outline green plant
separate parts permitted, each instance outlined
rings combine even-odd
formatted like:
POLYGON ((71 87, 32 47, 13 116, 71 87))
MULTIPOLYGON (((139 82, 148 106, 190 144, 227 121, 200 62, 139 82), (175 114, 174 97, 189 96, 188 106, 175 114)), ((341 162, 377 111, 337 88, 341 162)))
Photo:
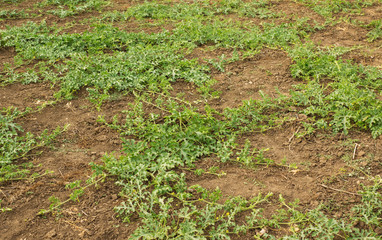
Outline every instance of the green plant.
MULTIPOLYGON (((231 234, 241 234, 251 229, 277 223, 262 220, 256 205, 267 200, 271 194, 264 197, 260 195, 248 201, 239 197, 232 198, 223 204, 218 204, 221 194, 220 190, 210 191, 199 186, 187 186, 185 174, 177 172, 177 168, 191 172, 194 164, 199 158, 216 155, 222 162, 229 161, 236 161, 232 156, 237 151, 239 162, 246 166, 266 165, 273 166, 273 161, 264 157, 263 150, 250 151, 249 141, 241 149, 237 147, 236 136, 242 131, 252 129, 261 128, 261 121, 267 121, 268 117, 262 113, 275 105, 270 99, 263 102, 250 101, 244 103, 242 107, 224 113, 224 120, 218 120, 213 114, 219 114, 207 106, 204 114, 199 113, 173 99, 160 95, 155 97, 148 95, 139 95, 122 123, 116 115, 110 123, 101 117, 99 121, 120 132, 122 136, 137 136, 135 140, 129 138, 123 139, 123 156, 104 155, 104 165, 96 165, 96 171, 103 172, 118 178, 117 184, 121 186, 122 190, 120 194, 125 200, 116 210, 123 220, 129 222, 132 216, 138 215, 144 224, 136 230, 132 237, 138 239, 143 237, 160 239, 173 237, 198 236, 202 238, 226 238, 231 234), (145 113, 143 104, 151 104, 167 114, 162 118, 158 115, 145 113), (248 224, 241 225, 236 223, 235 219, 238 214, 247 211, 253 211, 252 215, 248 217, 248 224), (174 209, 169 215, 169 210, 173 208, 175 204, 182 207, 174 209)), ((198 169, 194 171, 198 174, 210 173, 219 176, 222 174, 216 174, 214 168, 207 171, 198 169)))
POLYGON ((29 15, 27 12, 26 14, 24 10, 19 11, 15 10, 1 10, 0 13, 0 20, 3 19, 15 19, 28 17, 29 15))
POLYGON ((80 201, 80 197, 84 194, 86 189, 93 186, 98 187, 99 182, 104 182, 107 176, 106 174, 102 174, 95 172, 95 174, 94 174, 86 180, 86 184, 82 187, 82 182, 81 180, 77 180, 73 182, 69 183, 65 185, 65 188, 70 190, 72 191, 70 194, 69 198, 63 201, 62 201, 58 198, 54 196, 49 196, 49 200, 51 203, 49 207, 49 209, 41 209, 38 214, 39 215, 46 215, 50 213, 51 214, 59 216, 61 212, 62 209, 61 209, 64 204, 69 202, 71 201, 75 202, 79 202, 80 201))
POLYGON ((365 26, 372 29, 367 33, 368 40, 370 42, 372 42, 377 40, 381 38, 382 38, 382 20, 374 20, 369 24, 365 26))
POLYGON ((365 1, 359 0, 354 1, 342 0, 323 0, 325 1, 317 0, 296 0, 312 8, 316 12, 326 18, 326 21, 329 22, 336 20, 336 13, 347 13, 360 14, 363 8, 378 3, 378 0, 369 0, 365 1))
POLYGON ((382 108, 381 102, 376 98, 376 94, 371 88, 380 89, 382 85, 381 77, 381 72, 379 69, 366 67, 359 65, 355 65, 350 62, 344 62, 336 58, 343 53, 343 49, 327 49, 327 51, 312 51, 311 47, 306 46, 290 50, 290 53, 296 63, 291 66, 292 75, 306 80, 308 84, 301 84, 296 87, 297 91, 291 91, 293 103, 299 106, 307 106, 302 112, 307 115, 323 119, 313 124, 320 128, 327 128, 328 126, 336 132, 343 131, 346 135, 350 129, 355 126, 364 129, 370 129, 374 138, 382 134, 382 117, 380 109, 382 108), (320 85, 320 81, 325 78, 329 78, 333 80, 325 86, 320 85))
POLYGON ((1 0, 1 2, 8 3, 19 3, 25 1, 23 0, 1 0))
POLYGON ((174 50, 167 47, 163 48, 158 46, 153 47, 149 46, 143 46, 141 47, 131 48, 126 52, 120 52, 112 56, 105 55, 97 56, 84 56, 86 55, 73 56, 71 60, 66 61, 67 66, 65 71, 68 71, 66 75, 61 78, 61 90, 55 95, 61 97, 70 98, 74 92, 85 86, 89 88, 94 88, 90 93, 97 96, 96 92, 108 93, 112 90, 122 91, 147 88, 153 91, 157 91, 160 89, 168 89, 170 85, 169 83, 181 79, 194 83, 199 87, 209 81, 209 77, 206 73, 208 68, 198 65, 196 61, 184 59, 182 55, 174 54, 174 50))
POLYGON ((89 11, 94 10, 98 10, 102 8, 104 6, 108 4, 108 2, 104 0, 46 0, 42 2, 37 4, 35 4, 39 7, 44 7, 49 5, 53 5, 59 7, 58 9, 50 10, 47 11, 47 12, 58 16, 62 18, 69 16, 72 16, 80 13, 89 11))
POLYGON ((0 198, 0 212, 3 212, 12 211, 12 209, 7 207, 1 207, 2 200, 0 198))
POLYGON ((375 228, 381 227, 382 215, 382 196, 380 192, 381 186, 382 181, 380 177, 376 177, 372 180, 374 180, 374 184, 370 186, 361 186, 363 187, 361 204, 355 206, 352 210, 355 214, 353 218, 353 223, 357 223, 362 222, 368 226, 368 230, 371 231, 375 228))
MULTIPOLYGON (((14 119, 24 114, 16 109, 8 108, 9 109, 4 109, 0 115, 0 182, 27 178, 32 180, 43 175, 41 175, 36 173, 29 176, 30 171, 29 169, 33 166, 21 167, 14 162, 19 159, 27 158, 31 151, 42 147, 48 145, 53 142, 56 137, 61 133, 66 130, 66 127, 63 128, 57 127, 50 135, 46 129, 40 136, 36 136, 28 132, 22 135, 23 130, 19 125, 14 123, 14 119)), ((44 175, 50 173, 49 171, 43 174, 44 175)))
POLYGON ((271 4, 267 0, 261 1, 244 2, 240 1, 224 0, 212 4, 206 1, 196 1, 192 3, 176 3, 170 4, 166 3, 148 2, 133 6, 124 12, 113 12, 104 14, 103 20, 109 20, 113 21, 120 20, 127 20, 134 18, 139 20, 148 18, 153 19, 168 19, 172 20, 195 19, 209 19, 222 14, 229 14, 234 13, 240 16, 264 18, 274 18, 280 15, 271 11, 269 8, 271 4))
POLYGON ((367 187, 364 186, 364 190, 362 193, 362 203, 352 208, 352 216, 348 219, 341 219, 339 220, 327 217, 322 211, 323 206, 319 206, 318 208, 312 210, 305 214, 301 214, 300 212, 296 211, 295 207, 287 207, 291 213, 293 212, 295 216, 300 216, 302 224, 299 228, 303 230, 296 231, 293 235, 281 238, 283 239, 295 239, 308 238, 333 239, 339 238, 350 239, 378 239, 378 234, 374 232, 373 227, 378 226, 380 227, 382 206, 382 199, 381 195, 378 191, 380 187, 380 183, 381 179, 377 177, 374 180, 374 184, 367 187), (368 227, 365 229, 357 227, 359 222, 366 223, 368 227))

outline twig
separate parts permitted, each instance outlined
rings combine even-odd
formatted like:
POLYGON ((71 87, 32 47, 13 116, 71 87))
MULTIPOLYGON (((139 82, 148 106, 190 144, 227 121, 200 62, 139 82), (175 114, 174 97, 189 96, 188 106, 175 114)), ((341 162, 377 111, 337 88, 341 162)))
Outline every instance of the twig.
MULTIPOLYGON (((141 99, 139 100, 145 103, 153 106, 159 109, 168 113, 172 113, 172 112, 165 109, 157 105, 147 101, 143 99, 141 99)), ((136 93, 135 92, 134 90, 133 93, 136 98, 137 97, 138 97, 136 93)))
POLYGON ((364 172, 361 168, 349 165, 347 166, 357 171, 359 171, 364 174, 364 175, 370 179, 371 179, 371 176, 364 172))
POLYGON ((62 177, 63 179, 64 177, 64 176, 60 170, 59 168, 58 170, 60 173, 62 177))
POLYGON ((62 221, 80 230, 88 232, 89 230, 83 227, 79 226, 72 222, 67 220, 64 220, 62 221))
POLYGON ((6 197, 8 196, 0 189, 0 192, 6 197))
MULTIPOLYGON (((58 203, 58 204, 52 206, 51 205, 49 210, 42 209, 39 213, 36 214, 39 216, 44 215, 52 212, 59 208, 66 203, 72 200, 73 201, 71 197, 70 197, 64 201, 58 203)), ((98 179, 90 183, 83 187, 81 187, 81 191, 82 189, 83 191, 89 187, 94 185, 96 186, 98 182, 103 181, 108 175, 104 173, 102 173, 102 176, 98 179)))
POLYGON ((168 96, 162 93, 158 92, 150 91, 146 91, 149 93, 157 94, 162 96, 165 97, 176 100, 180 102, 182 102, 190 106, 191 108, 192 106, 192 104, 177 97, 168 96))
POLYGON ((298 128, 288 140, 289 146, 288 147, 291 152, 291 149, 290 149, 292 141, 296 133, 297 134, 299 132, 300 128, 300 125, 298 128))
POLYGON ((336 191, 345 193, 358 196, 362 196, 361 194, 353 193, 354 192, 349 192, 344 190, 338 189, 333 188, 323 184, 320 184, 322 187, 336 191))
POLYGON ((299 126, 298 128, 289 139, 288 142, 289 143, 292 141, 295 135, 296 134, 297 134, 300 128, 299 126))
POLYGON ((354 151, 353 152, 353 156, 352 158, 354 161, 356 153, 357 149, 357 147, 360 145, 356 143, 355 143, 354 151))

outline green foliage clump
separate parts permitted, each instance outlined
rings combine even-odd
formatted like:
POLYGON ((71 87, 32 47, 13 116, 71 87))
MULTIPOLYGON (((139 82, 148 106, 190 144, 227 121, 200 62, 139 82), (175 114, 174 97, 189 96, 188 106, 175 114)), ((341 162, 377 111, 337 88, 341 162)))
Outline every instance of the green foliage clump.
POLYGON ((365 26, 372 29, 367 33, 368 40, 370 42, 372 42, 377 40, 381 38, 382 38, 382 20, 374 20, 369 24, 365 26))
POLYGON ((195 84, 200 87, 211 79, 206 73, 209 69, 205 66, 200 66, 195 60, 186 60, 182 55, 176 54, 170 49, 161 47, 143 46, 141 47, 131 48, 126 52, 118 52, 112 55, 89 56, 85 55, 76 55, 66 62, 65 71, 67 75, 57 79, 61 82, 61 89, 56 96, 68 98, 72 96, 73 92, 78 90, 82 87, 93 87, 100 92, 107 93, 113 90, 122 91, 147 88, 156 91, 160 89, 167 89, 171 82, 181 79, 195 84))
POLYGON ((16 19, 28 17, 29 15, 27 12, 26 14, 24 10, 19 11, 15 10, 1 10, 0 13, 0 20, 5 19, 16 19))
MULTIPOLYGON (((114 50, 113 49, 122 47, 121 38, 126 37, 122 40, 128 41, 128 34, 123 34, 123 35, 114 28, 100 26, 95 28, 94 32, 81 34, 58 34, 60 29, 48 26, 45 22, 38 24, 30 22, 21 27, 9 28, 1 33, 1 46, 8 47, 15 47, 19 54, 18 56, 25 60, 29 60, 33 59, 54 61, 67 58, 80 53, 98 53, 103 50, 108 49, 114 50)), ((137 37, 131 36, 132 40, 137 37)))
POLYGON ((113 12, 104 14, 104 20, 108 19, 113 21, 118 20, 127 20, 131 18, 139 19, 143 19, 147 18, 154 19, 183 20, 188 19, 210 19, 215 16, 223 14, 237 14, 240 16, 251 17, 255 17, 263 19, 268 18, 274 18, 279 16, 279 14, 272 12, 269 8, 270 4, 268 0, 246 2, 235 0, 224 0, 212 3, 208 1, 199 0, 192 3, 182 3, 166 4, 154 2, 147 2, 134 6, 133 6, 124 12, 113 12))
POLYGON ((297 29, 294 24, 283 24, 279 25, 271 24, 263 24, 263 32, 258 26, 254 25, 250 26, 249 29, 241 23, 230 20, 215 20, 205 24, 198 20, 194 21, 180 22, 173 31, 172 37, 174 42, 191 48, 202 45, 213 45, 216 47, 230 48, 249 49, 253 50, 262 48, 265 46, 276 47, 276 46, 286 48, 291 45, 301 42, 301 38, 307 35, 306 29, 297 29))
POLYGON ((251 26, 250 32, 237 22, 215 20, 210 25, 198 20, 179 22, 173 32, 165 31, 153 34, 142 33, 128 33, 111 26, 101 24, 95 26, 93 31, 80 34, 59 34, 60 29, 49 27, 44 22, 40 24, 29 23, 21 27, 9 28, 1 33, 0 46, 9 47, 15 47, 17 52, 16 62, 30 61, 35 59, 47 61, 47 65, 41 64, 42 70, 36 74, 31 68, 26 76, 13 73, 6 73, 9 78, 8 82, 14 82, 21 78, 23 82, 36 82, 42 80, 50 80, 61 85, 61 90, 55 95, 58 97, 71 98, 76 91, 83 87, 89 87, 92 99, 105 99, 112 90, 122 91, 147 88, 151 90, 158 89, 168 89, 171 82, 181 79, 196 84, 203 93, 208 93, 212 80, 207 74, 208 68, 194 60, 187 60, 181 53, 184 48, 192 49, 198 46, 213 43, 216 47, 235 48, 255 51, 267 45, 287 47, 291 44, 298 42, 301 36, 306 34, 305 30, 298 29, 292 24, 286 24, 281 26, 265 25, 263 33, 258 27, 251 26))
POLYGON ((293 49, 290 54, 295 62, 291 68, 292 76, 301 78, 307 80, 308 84, 301 84, 296 87, 298 91, 292 91, 292 101, 299 106, 305 106, 303 113, 314 117, 323 118, 324 121, 320 120, 315 123, 316 127, 323 128, 331 127, 336 132, 343 131, 346 135, 349 129, 355 126, 364 129, 370 129, 374 138, 382 134, 382 104, 373 89, 382 89, 382 71, 376 68, 366 67, 359 65, 355 65, 348 61, 346 62, 337 59, 338 55, 342 54, 342 50, 334 49, 323 51, 312 52, 307 46, 293 49), (332 80, 324 86, 319 82, 328 79, 332 80))
POLYGON ((302 231, 296 231, 290 236, 283 237, 282 239, 288 240, 297 239, 309 239, 313 238, 318 239, 335 239, 339 238, 348 239, 380 239, 380 235, 373 230, 381 226, 382 214, 382 197, 380 191, 382 181, 380 177, 376 177, 373 184, 370 186, 363 186, 364 190, 360 192, 362 196, 361 203, 352 208, 350 218, 337 219, 331 218, 325 215, 321 206, 308 212, 305 214, 300 213, 294 208, 289 208, 289 212, 294 216, 298 216, 302 217, 299 219, 302 223, 299 228, 302 231), (367 228, 360 228, 361 223, 366 224, 367 228))
POLYGON ((194 3, 193 4, 179 3, 170 5, 166 4, 161 4, 154 2, 145 2, 145 3, 129 8, 123 15, 125 19, 132 17, 139 19, 149 18, 154 19, 165 19, 178 20, 183 19, 203 17, 212 16, 213 14, 208 4, 204 4, 194 3))
MULTIPOLYGON (((208 190, 198 185, 188 186, 184 169, 191 170, 200 158, 216 156, 222 162, 234 160, 233 155, 237 151, 238 161, 247 166, 267 164, 272 165, 270 161, 263 162, 263 151, 250 151, 250 143, 247 141, 242 149, 237 149, 236 138, 239 130, 252 132, 256 125, 260 130, 262 124, 269 125, 266 115, 276 103, 269 100, 262 102, 248 102, 237 109, 232 109, 223 114, 223 120, 219 120, 212 115, 216 114, 207 107, 204 114, 198 113, 170 99, 166 100, 160 97, 154 101, 142 96, 127 114, 125 121, 120 123, 117 116, 109 124, 101 117, 100 121, 117 130, 125 137, 123 141, 123 155, 118 157, 111 155, 104 155, 104 165, 92 165, 96 173, 112 175, 118 178, 117 184, 123 188, 119 195, 125 200, 115 209, 123 220, 128 222, 138 216, 142 223, 131 236, 132 239, 146 238, 151 239, 160 239, 194 237, 201 239, 229 239, 233 235, 247 234, 251 230, 268 228, 277 229, 288 226, 291 231, 289 235, 281 239, 321 238, 332 239, 336 237, 376 237, 374 230, 355 227, 357 221, 376 226, 379 224, 382 199, 379 192, 380 182, 376 180, 375 186, 365 188, 361 204, 354 207, 352 218, 339 220, 326 216, 320 207, 304 213, 299 210, 298 202, 287 204, 283 198, 279 198, 282 207, 268 219, 263 216, 259 204, 267 201, 273 194, 260 195, 248 200, 236 196, 222 202, 220 189, 208 190), (148 101, 168 113, 164 116, 145 113, 143 106, 148 101), (237 218, 245 213, 245 223, 238 223, 237 218)), ((264 233, 264 238, 277 239, 272 234, 264 233)), ((205 170, 197 169, 196 174, 205 174, 205 170)))
POLYGON ((42 7, 48 6, 51 5, 57 6, 60 8, 52 10, 48 10, 47 12, 58 16, 62 18, 75 15, 80 13, 89 11, 94 10, 98 10, 100 9, 104 6, 108 4, 108 1, 102 0, 46 0, 42 2, 37 4, 37 6, 42 7))
MULTIPOLYGON (((125 221, 129 221, 132 216, 138 214, 143 224, 132 234, 132 239, 151 238, 161 239, 174 237, 197 236, 202 239, 206 239, 210 236, 217 239, 229 238, 229 234, 236 234, 243 233, 252 228, 258 228, 257 224, 265 224, 256 207, 259 203, 267 200, 271 194, 264 197, 259 195, 249 200, 238 197, 227 200, 222 204, 217 202, 221 197, 221 190, 209 191, 197 185, 188 187, 186 181, 184 172, 178 172, 185 167, 194 168, 195 161, 208 156, 216 156, 223 162, 230 160, 236 150, 236 132, 238 125, 233 123, 239 121, 243 124, 250 123, 245 120, 239 120, 240 117, 251 119, 251 128, 255 128, 256 123, 260 125, 260 121, 266 122, 259 112, 268 108, 264 107, 258 111, 256 102, 248 103, 253 108, 235 111, 231 110, 225 117, 226 121, 215 119, 213 110, 207 107, 204 114, 199 113, 185 106, 180 105, 176 100, 159 97, 153 101, 147 96, 140 96, 137 102, 127 114, 125 121, 120 124, 116 116, 111 124, 101 118, 100 121, 119 131, 121 135, 127 137, 123 141, 123 155, 119 157, 108 155, 104 156, 104 165, 94 165, 95 170, 119 177, 117 183, 123 188, 121 194, 126 200, 115 209, 125 221), (167 113, 165 116, 145 113, 143 106, 148 101, 167 113), (236 224, 235 219, 241 212, 253 210, 253 214, 249 216, 246 224, 236 224), (176 202, 179 207, 169 214, 176 202), (241 116, 242 112, 247 112, 247 116, 241 116), (128 136, 135 136, 138 138, 134 140, 128 136), (250 117, 259 114, 256 118, 250 117)), ((238 152, 239 162, 248 166, 253 166, 266 163, 261 152, 251 150, 248 142, 244 149, 238 152)))
POLYGON ((28 168, 28 164, 26 164, 24 169, 15 164, 14 161, 28 156, 28 153, 32 150, 46 145, 52 142, 57 135, 64 130, 58 128, 50 135, 46 129, 40 136, 36 136, 28 132, 22 135, 23 129, 18 124, 14 123, 14 120, 23 114, 19 111, 10 109, 4 109, 0 116, 0 182, 25 177, 30 171, 28 168))
POLYGON ((229 14, 236 13, 240 16, 264 19, 280 17, 280 14, 276 13, 269 9, 272 3, 268 0, 253 0, 248 2, 237 0, 220 0, 215 6, 215 10, 217 14, 229 14))
POLYGON ((36 144, 35 140, 31 134, 29 133, 24 136, 19 136, 19 132, 22 130, 20 126, 14 123, 13 124, 13 119, 17 116, 18 112, 9 112, 5 114, 0 114, 0 174, 0 182, 12 178, 25 175, 25 173, 28 173, 28 170, 18 170, 17 166, 12 164, 13 160, 18 158, 29 151, 36 144))
POLYGON ((370 6, 378 2, 380 0, 357 0, 353 1, 347 0, 323 0, 325 1, 319 0, 298 0, 298 2, 304 3, 310 7, 316 12, 324 17, 328 21, 333 21, 335 18, 335 14, 340 13, 357 13, 357 14, 361 13, 363 8, 367 6, 370 6))
POLYGON ((97 97, 97 90, 101 94, 107 94, 112 90, 122 91, 147 88, 151 90, 168 89, 170 83, 180 79, 202 86, 212 80, 206 73, 209 67, 201 65, 196 61, 185 59, 176 46, 160 45, 163 39, 169 36, 166 32, 153 35, 142 33, 127 33, 108 26, 97 26, 93 33, 75 34, 57 34, 51 33, 51 29, 44 24, 38 25, 31 23, 19 29, 12 28, 1 36, 5 46, 15 46, 23 59, 45 59, 53 63, 60 59, 71 58, 64 60, 64 64, 54 64, 54 68, 62 75, 52 73, 56 78, 49 78, 61 84, 61 90, 55 95, 58 97, 71 98, 74 92, 83 87, 96 88, 91 90, 93 97, 97 97), (103 53, 105 49, 115 50, 115 54, 103 53))
POLYGON ((380 191, 382 187, 381 182, 382 184, 382 179, 377 176, 374 180, 374 184, 370 186, 363 186, 362 197, 362 204, 357 205, 351 209, 355 213, 353 218, 354 224, 363 222, 365 224, 371 229, 381 227, 382 215, 382 195, 380 191))

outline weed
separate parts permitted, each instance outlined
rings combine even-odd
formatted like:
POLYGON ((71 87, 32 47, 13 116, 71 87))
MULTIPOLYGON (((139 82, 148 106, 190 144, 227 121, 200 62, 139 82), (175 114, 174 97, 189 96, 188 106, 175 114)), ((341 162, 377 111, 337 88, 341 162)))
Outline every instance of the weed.
POLYGON ((374 138, 382 134, 382 117, 380 109, 382 108, 381 102, 377 98, 372 88, 380 89, 382 85, 381 77, 381 70, 374 68, 368 68, 350 63, 337 60, 337 56, 342 53, 342 50, 338 51, 334 49, 330 49, 326 52, 321 51, 313 52, 307 48, 302 48, 298 47, 290 52, 296 63, 292 67, 292 76, 306 79, 309 83, 296 86, 297 91, 291 91, 292 99, 295 104, 299 106, 307 106, 303 113, 307 115, 324 118, 326 121, 317 121, 314 126, 324 128, 330 127, 336 132, 343 131, 346 135, 352 127, 356 126, 362 129, 370 129, 374 138), (326 86, 323 86, 318 82, 326 77, 334 80, 326 86))
POLYGON ((358 0, 354 1, 340 0, 323 0, 325 1, 317 0, 299 0, 297 1, 305 4, 310 7, 316 12, 321 15, 325 18, 327 22, 332 22, 336 20, 336 13, 346 13, 359 14, 362 12, 362 8, 367 7, 365 6, 370 6, 378 2, 378 0, 370 0, 366 1, 358 0))
POLYGON ((3 212, 12 211, 12 209, 7 207, 2 207, 1 205, 2 201, 0 198, 0 212, 3 212))
POLYGON ((102 7, 108 4, 108 2, 103 0, 46 0, 42 2, 37 4, 35 4, 39 7, 44 7, 49 5, 53 5, 59 7, 58 9, 52 10, 48 10, 47 12, 58 16, 62 18, 69 16, 72 16, 83 12, 87 12, 93 10, 98 10, 102 7))
MULTIPOLYGON (((6 74, 8 83, 22 80, 26 83, 49 80, 60 84, 61 90, 55 94, 57 98, 72 98, 74 93, 83 87, 89 88, 90 96, 99 108, 103 100, 108 98, 112 91, 128 91, 147 88, 153 91, 166 90, 170 88, 170 83, 180 79, 196 84, 204 94, 208 93, 213 82, 207 74, 208 67, 201 65, 196 61, 185 59, 179 50, 186 47, 191 49, 199 45, 206 44, 213 42, 216 47, 243 49, 248 53, 257 53, 257 50, 265 45, 279 45, 287 47, 291 43, 298 42, 303 31, 297 29, 292 25, 266 25, 263 33, 258 27, 252 27, 250 32, 244 29, 237 23, 230 21, 214 21, 206 26, 202 21, 192 19, 178 24, 171 34, 166 31, 156 34, 134 33, 127 33, 106 25, 96 25, 94 31, 80 35, 76 34, 59 34, 59 29, 47 26, 44 22, 40 24, 30 23, 21 27, 9 28, 1 34, 1 46, 7 47, 14 46, 19 53, 17 58, 21 65, 24 61, 39 60, 48 61, 44 64, 40 64, 40 72, 36 73, 32 69, 26 73, 16 74, 11 71, 6 74), (104 52, 112 50, 113 54, 104 52), (59 60, 64 61, 58 65, 59 60)), ((224 59, 214 65, 223 72, 224 59)), ((237 61, 239 57, 236 52, 227 62, 237 61)))
MULTIPOLYGON (((144 236, 154 238, 162 238, 166 236, 198 236, 202 238, 212 237, 217 238, 221 237, 225 238, 230 234, 237 234, 242 233, 253 227, 258 228, 260 217, 254 207, 269 198, 270 194, 264 198, 260 195, 249 201, 241 198, 233 198, 222 204, 217 203, 221 196, 219 188, 211 192, 199 186, 187 186, 184 173, 176 173, 175 168, 191 169, 196 161, 201 157, 215 155, 222 161, 234 161, 233 154, 237 150, 238 161, 247 166, 264 165, 272 166, 273 161, 264 157, 263 150, 250 150, 250 144, 248 140, 241 150, 237 148, 235 141, 238 130, 254 129, 260 125, 260 121, 267 119, 261 113, 270 106, 271 102, 266 105, 252 101, 244 104, 241 109, 228 111, 225 121, 217 120, 212 114, 211 109, 206 108, 206 114, 200 114, 183 105, 176 104, 173 99, 157 99, 154 104, 167 113, 162 122, 158 120, 159 116, 145 114, 142 103, 148 103, 149 99, 141 96, 127 113, 127 117, 123 123, 119 123, 116 116, 111 124, 101 118, 100 121, 119 131, 122 136, 138 136, 139 140, 124 139, 123 147, 124 155, 117 158, 112 155, 104 155, 104 165, 98 166, 99 170, 118 177, 118 183, 123 189, 120 195, 126 200, 115 209, 125 221, 130 221, 131 215, 138 214, 144 224, 136 230, 132 237, 137 239, 144 236), (248 218, 249 223, 245 225, 239 225, 235 223, 235 216, 242 211, 254 210, 253 215, 248 218), (170 215, 168 212, 175 202, 180 202, 182 207, 170 215), (196 205, 197 201, 203 205, 202 209, 196 205)), ((194 172, 198 174, 209 173, 220 176, 214 168, 207 171, 198 169, 194 172)))
POLYGON ((363 186, 362 199, 362 204, 355 206, 352 210, 355 214, 353 221, 357 223, 362 222, 366 224, 371 231, 375 227, 379 227, 382 219, 382 194, 378 191, 381 187, 381 178, 377 176, 374 180, 374 184, 370 186, 363 186))
MULTIPOLYGON (((60 127, 56 128, 50 135, 46 129, 40 136, 35 136, 28 132, 22 135, 23 130, 19 125, 14 123, 14 119, 23 114, 23 113, 15 109, 4 109, 0 117, 0 182, 12 180, 18 180, 26 178, 27 175, 29 175, 31 166, 24 168, 24 169, 13 163, 18 159, 27 158, 29 153, 33 150, 52 143, 57 136, 62 132, 65 131, 65 128, 61 129, 60 127)), ((32 180, 40 176, 39 174, 35 174, 27 178, 32 180)), ((48 171, 44 175, 49 173, 48 171)))
POLYGON ((30 15, 23 10, 19 11, 15 10, 1 10, 0 13, 0 20, 3 19, 14 19, 25 18, 29 16, 30 15))
POLYGON ((260 1, 245 2, 233 0, 224 0, 212 4, 206 1, 196 1, 190 4, 188 3, 163 4, 155 2, 147 2, 134 6, 123 12, 113 12, 104 14, 103 19, 112 21, 121 20, 129 20, 131 17, 139 20, 144 18, 157 19, 182 20, 187 19, 210 19, 221 14, 227 15, 228 14, 237 14, 241 16, 264 19, 267 18, 274 18, 279 17, 279 14, 272 12, 269 8, 270 4, 268 0, 260 1))
POLYGON ((366 25, 366 27, 371 28, 371 29, 367 35, 369 43, 377 40, 381 38, 382 38, 382 20, 375 20, 370 23, 371 24, 366 25))
POLYGON ((1 0, 1 2, 8 3, 20 3, 24 1, 25 0, 1 0))
POLYGON ((54 196, 49 196, 49 200, 51 203, 49 207, 49 209, 41 209, 38 214, 43 216, 49 214, 49 213, 58 216, 60 216, 61 211, 61 207, 66 203, 71 202, 69 201, 79 202, 80 197, 84 194, 85 190, 90 187, 93 186, 97 187, 99 183, 104 181, 107 176, 104 174, 98 174, 97 172, 94 174, 86 180, 86 184, 82 187, 82 182, 79 180, 66 184, 65 188, 70 190, 72 191, 70 194, 69 198, 63 201, 62 201, 58 198, 54 196))

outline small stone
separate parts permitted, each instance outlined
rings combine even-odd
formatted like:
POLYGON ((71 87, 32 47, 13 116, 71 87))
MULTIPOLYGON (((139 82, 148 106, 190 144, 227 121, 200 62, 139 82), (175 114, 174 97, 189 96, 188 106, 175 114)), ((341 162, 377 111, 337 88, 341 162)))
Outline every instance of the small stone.
POLYGON ((85 229, 80 233, 78 235, 79 237, 84 238, 85 234, 88 234, 89 236, 93 235, 93 232, 87 229, 85 229))
POLYGON ((359 164, 361 167, 366 167, 368 164, 368 162, 364 161, 359 164))
POLYGON ((106 135, 103 135, 99 136, 96 138, 97 140, 103 142, 101 141, 106 141, 107 140, 107 136, 106 135))
POLYGON ((335 218, 340 219, 342 217, 342 213, 341 212, 337 212, 334 216, 335 218))
POLYGON ((320 157, 319 161, 320 161, 321 164, 323 164, 327 162, 327 159, 324 157, 320 157))
POLYGON ((311 203, 309 203, 313 206, 311 207, 315 207, 319 205, 319 202, 317 201, 311 201, 311 203))
POLYGON ((365 156, 366 153, 363 151, 361 151, 357 154, 362 157, 365 156))
POLYGON ((52 229, 52 230, 48 232, 45 236, 48 238, 52 238, 56 236, 57 234, 55 229, 52 229))
POLYGON ((83 238, 85 234, 85 230, 83 231, 77 235, 81 238, 83 238))
POLYGON ((264 228, 256 234, 259 236, 261 236, 268 232, 266 228, 264 228))
POLYGON ((298 117, 298 119, 303 120, 307 119, 307 115, 303 114, 299 114, 298 117))

